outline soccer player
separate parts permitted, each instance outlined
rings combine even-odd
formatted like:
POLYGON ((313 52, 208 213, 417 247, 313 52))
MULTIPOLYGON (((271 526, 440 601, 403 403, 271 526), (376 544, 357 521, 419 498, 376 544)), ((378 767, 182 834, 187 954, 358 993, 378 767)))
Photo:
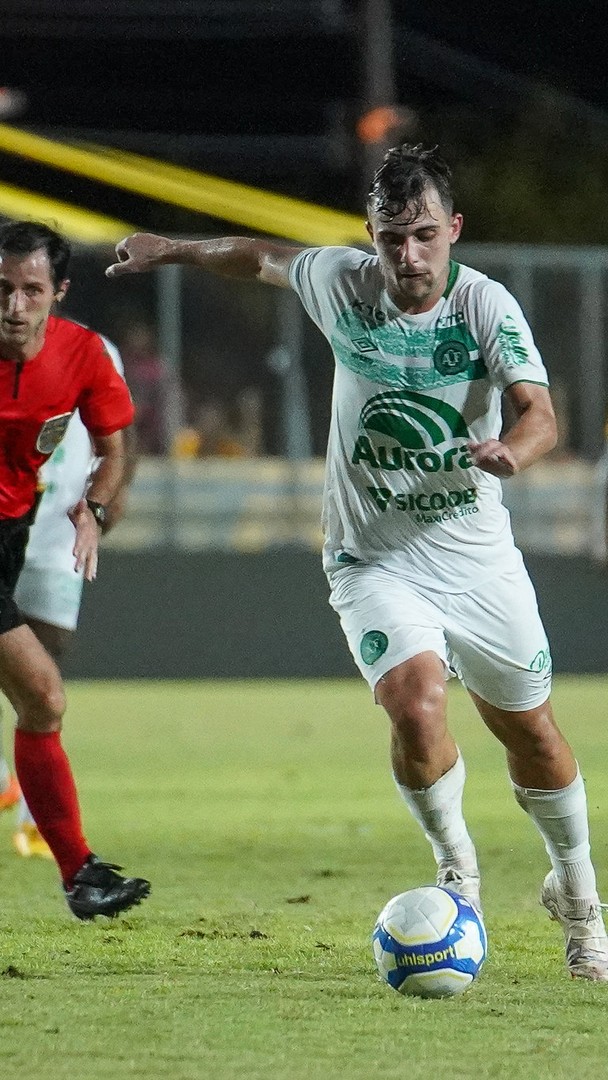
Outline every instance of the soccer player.
POLYGON ((502 285, 450 259, 463 219, 454 209, 450 169, 435 150, 403 145, 388 151, 373 180, 366 211, 374 255, 347 246, 295 249, 256 238, 226 238, 192 242, 136 233, 117 244, 118 262, 105 271, 112 277, 168 263, 184 263, 225 276, 255 279, 296 290, 306 310, 331 343, 336 363, 324 502, 324 562, 332 598, 356 664, 390 719, 393 774, 400 794, 432 844, 438 883, 460 892, 480 910, 478 859, 461 810, 466 768, 446 722, 446 679, 456 673, 468 690, 483 721, 504 746, 515 797, 540 831, 552 866, 542 885, 542 902, 564 930, 569 973, 592 980, 608 981, 608 946, 590 853, 585 789, 573 753, 554 722, 549 697, 551 677, 550 653, 534 594, 501 499, 501 478, 517 474, 553 447, 557 432, 544 366, 520 307, 502 285), (501 400, 505 395, 515 419, 501 435, 501 400))
POLYGON ((124 428, 131 424, 134 410, 124 381, 117 372, 99 336, 75 323, 51 315, 52 307, 63 299, 69 286, 67 275, 70 250, 65 238, 41 223, 19 222, 0 226, 0 686, 16 711, 15 765, 20 787, 40 831, 57 861, 69 908, 80 919, 90 919, 100 914, 114 915, 138 903, 149 894, 150 885, 145 879, 121 877, 116 868, 94 855, 83 834, 75 783, 59 736, 66 701, 58 667, 17 608, 13 594, 23 565, 29 530, 36 514, 38 470, 61 442, 75 408, 88 431, 99 463, 85 497, 81 497, 68 515, 74 527, 74 563, 88 581, 96 577, 99 532, 105 521, 106 507, 121 484, 124 468, 124 428))
MULTIPOLYGON (((77 624, 83 589, 83 571, 75 573, 73 556, 74 528, 68 516, 69 511, 79 500, 86 488, 95 465, 90 437, 77 412, 71 419, 61 443, 40 470, 40 482, 43 492, 30 533, 23 566, 14 595, 19 610, 59 666, 71 643, 77 624)), ((18 803, 17 826, 13 836, 13 843, 17 853, 25 857, 35 856, 52 859, 50 848, 40 833, 3 755, 0 742, 0 780, 4 789, 0 794, 0 810, 18 803)), ((119 491, 108 505, 103 534, 107 533, 123 515, 127 487, 134 475, 136 455, 133 427, 124 429, 127 452, 127 460, 119 491)), ((123 375, 122 359, 116 346, 102 336, 103 343, 117 370, 123 375)))

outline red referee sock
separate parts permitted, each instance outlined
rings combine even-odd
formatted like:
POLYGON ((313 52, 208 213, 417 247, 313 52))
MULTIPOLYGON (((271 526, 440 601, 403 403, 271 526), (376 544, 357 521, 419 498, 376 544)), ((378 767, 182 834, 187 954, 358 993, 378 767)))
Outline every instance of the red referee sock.
POLYGON ((24 797, 41 834, 48 844, 58 864, 64 883, 69 883, 91 853, 82 833, 78 796, 68 758, 61 744, 60 732, 38 733, 15 729, 15 768, 24 797))

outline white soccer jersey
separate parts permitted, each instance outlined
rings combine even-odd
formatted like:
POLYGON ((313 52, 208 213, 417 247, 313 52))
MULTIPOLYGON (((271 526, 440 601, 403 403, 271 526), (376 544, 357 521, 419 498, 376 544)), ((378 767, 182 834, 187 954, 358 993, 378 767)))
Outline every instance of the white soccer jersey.
POLYGON ((336 364, 322 519, 325 531, 324 566, 328 572, 357 561, 393 566, 417 584, 449 592, 461 592, 519 563, 499 480, 473 465, 467 450, 468 442, 500 437, 502 393, 507 386, 523 381, 547 385, 547 374, 520 306, 503 286, 472 269, 452 261, 446 291, 431 311, 411 316, 399 311, 387 294, 377 257, 352 248, 333 247, 303 250, 290 265, 290 281, 307 311, 332 345, 336 364))
MULTIPOLYGON (((75 572, 73 550, 76 530, 68 517, 68 512, 83 496, 89 476, 95 461, 89 434, 76 411, 70 421, 62 441, 40 470, 40 479, 44 490, 30 534, 23 568, 15 593, 15 601, 24 614, 72 630, 76 627, 82 592, 83 571, 75 572)), ((119 350, 109 341, 102 337, 106 349, 120 374, 125 374, 119 350)))

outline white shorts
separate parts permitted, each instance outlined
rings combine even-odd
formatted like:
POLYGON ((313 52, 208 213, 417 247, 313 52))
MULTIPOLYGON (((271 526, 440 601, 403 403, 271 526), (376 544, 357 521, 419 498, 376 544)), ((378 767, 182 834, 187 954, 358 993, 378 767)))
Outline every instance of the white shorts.
POLYGON ((74 558, 70 552, 71 569, 42 566, 26 562, 21 572, 14 596, 18 608, 26 617, 33 618, 72 631, 76 630, 83 589, 83 576, 73 570, 74 558))
POLYGON ((485 582, 472 592, 453 594, 420 589, 394 571, 371 565, 348 566, 330 575, 330 603, 339 615, 350 650, 359 669, 373 691, 380 678, 396 666, 422 652, 434 651, 444 663, 447 677, 457 675, 466 687, 490 704, 508 711, 522 711, 540 706, 549 697, 551 683, 551 658, 546 634, 539 615, 535 592, 523 563, 517 569, 485 582))

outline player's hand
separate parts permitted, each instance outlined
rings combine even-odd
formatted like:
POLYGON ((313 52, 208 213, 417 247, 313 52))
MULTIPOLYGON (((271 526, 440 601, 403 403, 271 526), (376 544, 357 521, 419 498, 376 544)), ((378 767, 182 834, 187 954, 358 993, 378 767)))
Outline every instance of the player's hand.
POLYGON ((129 273, 138 273, 147 271, 164 262, 171 249, 172 243, 170 239, 150 233, 136 233, 125 238, 118 243, 115 248, 118 262, 108 266, 105 272, 107 277, 113 277, 129 273))
POLYGON ((480 443, 469 443, 468 450, 474 465, 491 474, 501 478, 507 478, 513 476, 518 470, 518 463, 510 448, 498 440, 491 439, 480 443))
POLYGON ((98 560, 99 526, 85 499, 82 499, 67 513, 76 530, 76 536, 73 550, 76 571, 83 571, 85 580, 90 581, 94 580, 96 576, 98 560))

